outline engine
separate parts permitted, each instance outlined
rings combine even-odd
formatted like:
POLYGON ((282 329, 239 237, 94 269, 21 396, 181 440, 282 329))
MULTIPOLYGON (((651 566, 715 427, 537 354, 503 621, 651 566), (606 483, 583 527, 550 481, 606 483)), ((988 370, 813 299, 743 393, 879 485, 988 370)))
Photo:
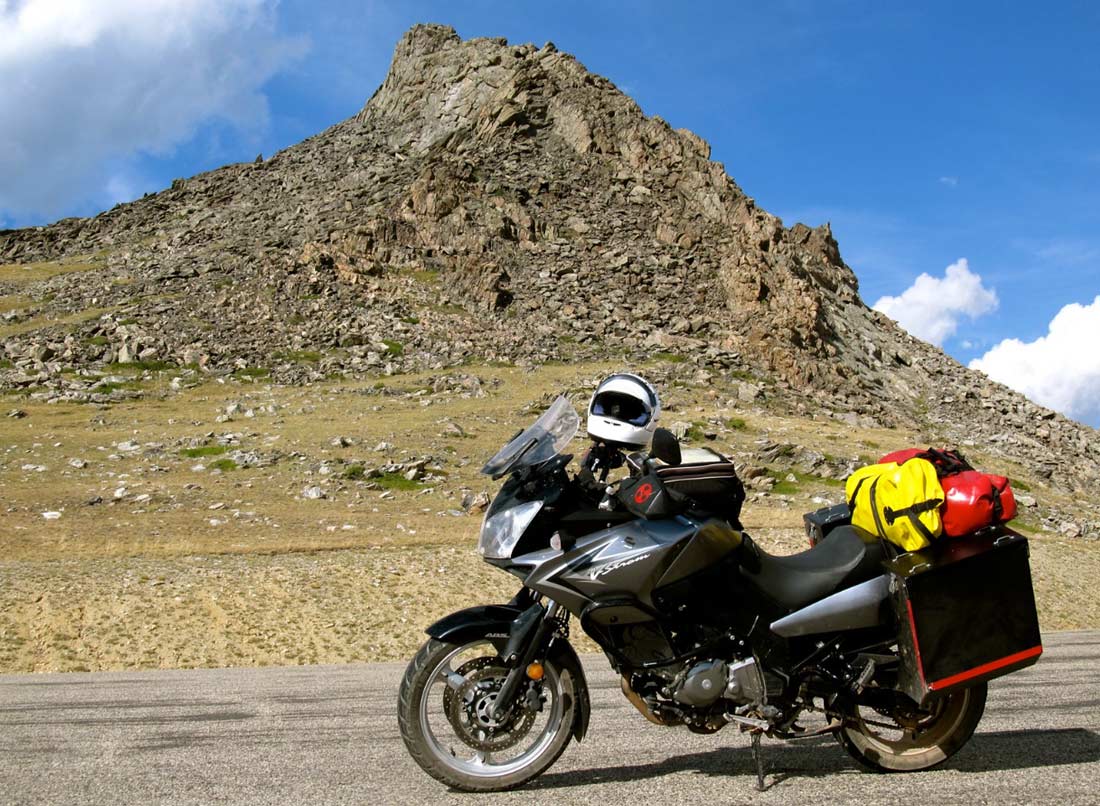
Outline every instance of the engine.
POLYGON ((713 704, 721 697, 738 704, 762 705, 766 698, 766 689, 755 659, 749 658, 730 662, 716 659, 698 662, 677 675, 669 689, 672 699, 678 703, 696 708, 704 708, 713 704))
POLYGON ((731 709, 739 714, 749 711, 760 714, 776 710, 765 704, 768 698, 766 680, 753 658, 726 661, 718 659, 700 661, 663 673, 636 674, 622 677, 622 691, 633 705, 650 721, 662 725, 686 724, 692 731, 711 734, 727 724, 731 709))

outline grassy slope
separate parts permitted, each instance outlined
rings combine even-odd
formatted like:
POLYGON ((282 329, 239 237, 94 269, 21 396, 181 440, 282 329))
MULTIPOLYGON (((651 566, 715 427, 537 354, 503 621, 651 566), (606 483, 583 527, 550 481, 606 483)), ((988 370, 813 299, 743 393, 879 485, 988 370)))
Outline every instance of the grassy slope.
MULTIPOLYGON (((144 382, 148 397, 103 408, 8 398, 29 416, 0 419, 0 488, 6 510, 0 530, 0 672, 390 660, 408 656, 422 639, 423 626, 457 607, 511 596, 513 580, 477 560, 474 550, 480 515, 458 514, 463 492, 493 492, 494 485, 476 472, 484 458, 533 415, 526 404, 562 389, 587 390, 611 366, 548 366, 530 374, 511 367, 471 367, 463 371, 481 378, 485 397, 431 389, 431 376, 406 376, 292 389, 229 379, 169 395, 166 372, 144 382), (342 477, 349 467, 403 461, 427 455, 443 459, 435 481, 386 490, 373 480, 342 477), (238 448, 278 459, 272 466, 213 472, 213 464, 238 448), (305 501, 300 492, 317 484, 328 497, 305 501), (215 420, 233 402, 242 408, 228 423, 215 420), (238 435, 226 452, 213 447, 226 433, 238 435), (382 441, 396 446, 386 456, 373 450, 382 441), (446 430, 450 421, 462 426, 465 436, 446 430), (139 444, 138 451, 118 448, 127 441, 139 444), (338 437, 351 438, 348 447, 332 444, 338 437)), ((915 441, 912 433, 855 429, 837 422, 800 420, 766 408, 744 410, 720 383, 666 388, 667 422, 728 423, 713 445, 735 457, 747 457, 758 438, 797 443, 837 456, 870 456, 915 441)), ((1100 574, 1100 546, 1045 536, 1033 542, 1033 566, 1043 625, 1048 629, 1100 626, 1088 587, 1100 574)), ((775 552, 801 550, 800 512, 816 507, 812 495, 837 498, 837 486, 801 476, 746 509, 746 527, 775 552)), ((1033 496, 1062 499, 1024 475, 1033 496)), ((1022 468, 1002 468, 1019 478, 1022 468)))

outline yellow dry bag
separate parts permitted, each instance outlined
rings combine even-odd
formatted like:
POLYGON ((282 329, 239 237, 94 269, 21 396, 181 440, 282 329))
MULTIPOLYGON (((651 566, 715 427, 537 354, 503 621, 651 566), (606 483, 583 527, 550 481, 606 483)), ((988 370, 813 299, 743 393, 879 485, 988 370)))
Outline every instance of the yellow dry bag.
POLYGON ((892 462, 866 466, 855 471, 846 481, 846 496, 851 513, 853 525, 884 538, 907 551, 913 551, 927 546, 942 533, 941 507, 944 501, 944 495, 934 465, 925 459, 912 458, 900 465, 892 462))

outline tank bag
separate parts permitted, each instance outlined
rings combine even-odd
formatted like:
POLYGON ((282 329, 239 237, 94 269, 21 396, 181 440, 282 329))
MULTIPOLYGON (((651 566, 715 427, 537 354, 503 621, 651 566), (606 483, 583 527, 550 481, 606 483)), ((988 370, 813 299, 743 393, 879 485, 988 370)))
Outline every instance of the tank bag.
POLYGON ((855 471, 846 481, 846 496, 851 513, 853 525, 880 536, 908 552, 926 547, 943 532, 940 508, 944 502, 944 493, 937 476, 936 468, 930 461, 919 458, 911 458, 901 464, 891 462, 866 466, 855 471))

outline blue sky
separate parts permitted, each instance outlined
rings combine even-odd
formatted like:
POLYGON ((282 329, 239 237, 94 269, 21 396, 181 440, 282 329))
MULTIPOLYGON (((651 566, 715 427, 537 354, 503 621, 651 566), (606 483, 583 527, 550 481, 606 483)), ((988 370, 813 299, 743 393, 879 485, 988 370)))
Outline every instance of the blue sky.
MULTIPOLYGON (((0 226, 38 224, 63 215, 92 214, 115 201, 165 187, 171 179, 281 149, 355 113, 383 79, 397 38, 415 21, 450 23, 463 36, 503 36, 514 42, 553 42, 633 96, 645 111, 701 134, 743 190, 788 224, 830 222, 868 304, 905 293, 923 272, 931 276, 933 297, 954 294, 946 269, 964 259, 963 271, 978 276, 979 295, 947 311, 951 333, 938 336, 946 350, 966 364, 1013 337, 1026 346, 1045 338, 1045 355, 1064 354, 1067 336, 1048 333, 1052 320, 1071 302, 1084 307, 1082 339, 1100 328, 1100 236, 1100 3, 731 2, 727 3, 329 2, 246 0, 189 0, 187 8, 210 6, 202 20, 178 12, 176 21, 197 51, 175 51, 154 32, 129 30, 145 47, 127 49, 133 59, 93 85, 135 93, 142 114, 109 109, 102 120, 86 109, 79 131, 53 135, 68 122, 71 86, 57 48, 91 47, 134 19, 139 0, 69 0, 103 23, 78 45, 39 37, 37 49, 0 45, 0 121, 5 120, 4 85, 16 76, 42 105, 38 129, 0 122, 0 146, 23 137, 37 144, 7 193, 0 179, 0 226), (25 168, 29 164, 58 167, 54 183, 25 168), (161 126, 153 122, 169 104, 176 116, 161 126), (201 94, 214 86, 223 106, 201 94), (99 146, 87 145, 87 132, 99 132, 99 146), (207 72, 191 67, 205 59, 213 65, 207 72)), ((1094 357, 1062 358, 1061 372, 1082 374, 1075 400, 1046 401, 1100 425, 1100 370, 1094 357)), ((16 18, 44 0, 0 0, 0 33, 19 43, 28 30, 16 18)), ((924 329, 919 295, 904 297, 894 310, 915 311, 910 330, 924 329)), ((103 47, 95 64, 105 65, 117 49, 103 47)), ((183 0, 146 0, 145 4, 179 5, 183 0)))

